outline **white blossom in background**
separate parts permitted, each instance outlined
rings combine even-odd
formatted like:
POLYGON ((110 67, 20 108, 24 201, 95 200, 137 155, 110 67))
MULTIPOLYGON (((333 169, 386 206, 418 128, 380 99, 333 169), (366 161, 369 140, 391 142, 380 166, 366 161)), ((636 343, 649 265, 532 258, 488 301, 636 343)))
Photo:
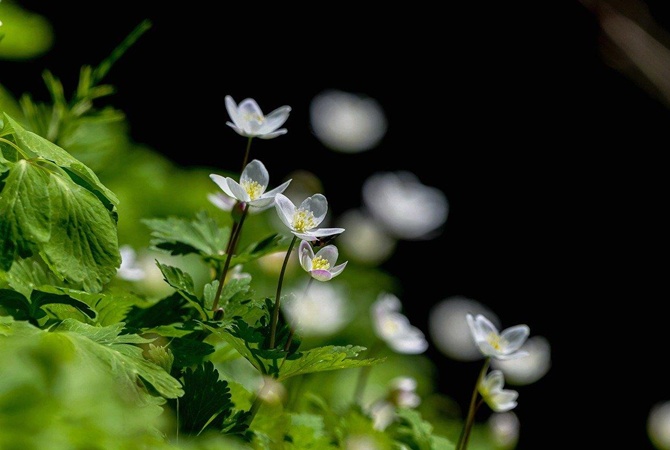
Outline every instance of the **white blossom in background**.
POLYGON ((138 281, 144 279, 147 273, 138 260, 137 255, 132 246, 128 245, 122 245, 119 249, 121 257, 121 262, 120 266, 117 270, 117 276, 122 279, 129 281, 138 281))
POLYGON ((664 401, 656 404, 650 409, 647 420, 647 432, 654 447, 660 450, 670 450, 670 401, 664 401))
POLYGON ((282 306, 290 322, 301 335, 313 337, 333 335, 347 325, 352 318, 348 302, 339 285, 332 283, 312 283, 305 294, 302 289, 296 289, 294 295, 285 300, 282 306))
POLYGON ((506 411, 508 412, 492 413, 487 422, 488 428, 493 441, 498 449, 503 450, 511 450, 515 448, 517 444, 519 436, 520 422, 516 414, 512 411, 506 411))
POLYGON ((290 106, 285 105, 274 110, 269 115, 265 116, 256 101, 251 98, 246 98, 238 106, 230 95, 225 96, 225 107, 232 122, 225 123, 240 135, 251 138, 256 137, 263 139, 270 139, 287 133, 287 129, 283 128, 279 128, 285 123, 289 116, 291 110, 290 106))
POLYGON ((313 98, 310 105, 310 122, 313 133, 322 144, 333 150, 346 153, 356 153, 365 151, 374 147, 381 141, 387 130, 387 120, 384 112, 378 101, 368 96, 331 89, 322 92, 313 98))
POLYGON ((500 324, 494 312, 480 302, 463 296, 453 296, 444 299, 436 304, 430 309, 428 318, 429 332, 433 343, 439 351, 448 357, 460 361, 474 361, 482 358, 481 352, 472 338, 466 319, 467 313, 482 314, 491 319, 493 323, 500 324))
POLYGON ((406 171, 379 172, 372 175, 365 180, 362 189, 363 203, 372 216, 376 220, 392 235, 397 239, 412 240, 430 239, 436 236, 440 228, 446 223, 449 208, 446 196, 440 189, 423 184, 414 173, 406 171))
POLYGON ((359 209, 352 209, 340 215, 338 219, 338 225, 346 229, 347 232, 338 237, 338 242, 343 251, 353 259, 360 263, 372 265, 381 263, 388 259, 393 253, 396 247, 396 239, 390 236, 379 223, 359 209))
POLYGON ((402 305, 400 299, 394 294, 383 292, 378 297, 371 307, 372 325, 377 336, 381 339, 393 350, 399 353, 406 354, 420 354, 427 350, 429 344, 422 331, 416 327, 410 324, 409 319, 400 312, 402 305))
POLYGON ((521 348, 528 338, 530 331, 529 327, 524 324, 507 328, 499 332, 497 327, 488 319, 484 315, 480 314, 475 315, 467 314, 466 320, 471 332, 473 339, 484 357, 504 360, 524 357, 529 354, 521 348))
POLYGON ((416 393, 417 383, 415 379, 411 377, 396 377, 389 382, 389 390, 387 395, 383 398, 373 403, 370 408, 370 413, 373 419, 373 427, 378 430, 383 430, 389 426, 394 420, 396 416, 396 408, 415 408, 420 404, 421 400, 420 396, 416 393))
POLYGON ((482 398, 493 411, 498 412, 505 412, 517 407, 518 391, 512 390, 504 389, 505 380, 502 371, 498 370, 491 370, 480 382, 478 386, 478 390, 482 398))
POLYGON ((520 385, 525 385, 533 383, 543 377, 549 371, 551 364, 551 356, 550 345, 547 339, 541 336, 533 336, 522 345, 521 350, 527 353, 526 357, 506 360, 500 360, 496 359, 492 360, 491 365, 493 368, 501 370, 504 374, 506 379, 509 384, 520 385))

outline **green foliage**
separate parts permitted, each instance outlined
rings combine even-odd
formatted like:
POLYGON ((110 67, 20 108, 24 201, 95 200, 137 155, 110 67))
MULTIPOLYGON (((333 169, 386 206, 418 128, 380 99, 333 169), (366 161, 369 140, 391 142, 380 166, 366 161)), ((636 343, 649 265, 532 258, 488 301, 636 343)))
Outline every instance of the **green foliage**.
POLYGON ((410 409, 402 408, 397 410, 397 419, 389 428, 389 433, 395 440, 412 449, 423 450, 454 450, 455 444, 443 437, 437 436, 433 434, 433 426, 422 419, 420 414, 416 411, 410 409))

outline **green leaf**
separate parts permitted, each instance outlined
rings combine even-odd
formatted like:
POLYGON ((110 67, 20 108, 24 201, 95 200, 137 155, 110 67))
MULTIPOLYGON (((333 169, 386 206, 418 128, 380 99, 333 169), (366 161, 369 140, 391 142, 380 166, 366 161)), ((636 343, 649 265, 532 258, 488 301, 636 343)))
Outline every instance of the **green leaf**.
POLYGON ((41 260, 32 258, 15 260, 8 273, 0 271, 0 286, 8 286, 21 293, 26 297, 30 297, 31 292, 35 287, 52 286, 57 286, 60 282, 48 269, 41 260))
POLYGON ((174 367, 188 367, 202 363, 205 357, 210 354, 214 353, 215 349, 212 345, 195 339, 183 338, 174 338, 170 340, 169 347, 174 356, 174 367))
POLYGON ((76 175, 86 182, 87 186, 95 193, 98 193, 103 196, 114 206, 118 205, 118 200, 114 194, 107 188, 103 185, 93 171, 75 158, 71 156, 68 152, 58 146, 36 134, 26 130, 22 127, 8 115, 4 114, 5 121, 12 127, 17 144, 28 153, 29 158, 41 157, 52 162, 71 173, 76 175))
POLYGON ((31 304, 34 317, 38 318, 36 313, 37 309, 50 304, 59 304, 68 305, 73 307, 93 320, 97 315, 95 311, 89 307, 89 305, 68 295, 34 290, 31 295, 31 304))
POLYGON ((189 221, 185 219, 173 217, 162 219, 145 219, 141 221, 150 228, 152 238, 151 243, 155 248, 169 251, 174 255, 196 253, 203 256, 224 255, 230 235, 230 227, 219 228, 218 224, 204 210, 197 213, 195 221, 189 221))
POLYGON ((49 195, 51 210, 51 238, 40 247, 40 254, 53 272, 72 283, 81 286, 87 291, 99 292, 102 288, 115 274, 121 262, 116 225, 100 201, 89 191, 65 178, 52 175, 49 184, 49 195))
POLYGON ((184 394, 181 383, 156 364, 144 358, 142 349, 134 344, 148 343, 152 341, 136 335, 125 335, 119 334, 123 327, 123 323, 108 327, 97 327, 89 325, 70 319, 66 319, 51 331, 67 336, 76 347, 77 353, 102 369, 111 372, 119 383, 123 384, 129 392, 135 391, 148 402, 148 392, 141 387, 146 383, 153 387, 160 395, 166 398, 176 398, 184 394))
POLYGON ((333 346, 331 345, 300 352, 300 357, 291 360, 287 359, 281 368, 278 379, 281 381, 294 376, 310 373, 350 368, 367 366, 383 362, 386 358, 356 359, 361 352, 367 349, 364 347, 350 345, 344 346, 333 346))
POLYGON ((27 320, 31 314, 31 307, 30 303, 26 297, 20 293, 9 289, 0 289, 0 304, 15 320, 27 320))
POLYGON ((133 306, 126 317, 126 326, 131 329, 153 329, 157 327, 170 325, 182 322, 191 315, 193 309, 189 307, 187 301, 179 293, 175 293, 158 301, 149 307, 133 306))
POLYGON ((27 253, 34 245, 47 243, 51 235, 51 221, 50 217, 51 205, 49 198, 49 186, 50 174, 41 167, 21 159, 10 172, 5 181, 5 186, 0 196, 0 268, 8 271, 17 255, 27 253))
POLYGON ((410 448, 420 450, 454 450, 455 446, 452 442, 443 437, 433 436, 433 426, 422 418, 419 412, 415 410, 406 408, 399 408, 396 413, 398 418, 387 428, 388 432, 400 445, 404 445, 410 448))
POLYGON ((301 449, 318 449, 339 448, 325 432, 324 421, 323 417, 317 415, 304 413, 302 414, 290 414, 291 422, 288 435, 286 439, 291 443, 290 448, 301 449))
POLYGON ((199 312, 202 319, 205 320, 209 317, 204 310, 202 304, 202 300, 196 295, 193 281, 190 275, 184 272, 179 268, 166 265, 156 261, 156 263, 163 275, 166 282, 176 289, 185 299, 189 301, 190 305, 199 312))
POLYGON ((231 414, 233 405, 231 401, 231 395, 226 380, 219 380, 219 374, 212 362, 208 361, 194 369, 186 371, 183 377, 184 385, 184 395, 179 401, 178 405, 181 428, 187 433, 197 435, 203 431, 216 420, 219 424, 231 414))
POLYGON ((231 262, 231 266, 234 266, 238 264, 243 264, 257 259, 270 253, 276 252, 286 241, 285 237, 278 234, 272 234, 260 241, 251 244, 232 258, 231 262))

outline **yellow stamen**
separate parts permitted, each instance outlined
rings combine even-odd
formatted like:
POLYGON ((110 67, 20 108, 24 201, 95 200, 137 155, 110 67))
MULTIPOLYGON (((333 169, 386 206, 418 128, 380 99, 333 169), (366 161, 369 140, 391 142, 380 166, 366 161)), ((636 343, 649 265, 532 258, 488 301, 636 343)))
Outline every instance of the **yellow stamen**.
POLYGON ((328 270, 330 267, 330 263, 324 258, 320 256, 316 256, 312 261, 312 269, 315 270, 328 270))
POLYGON ((501 336, 493 332, 488 334, 487 340, 488 342, 495 350, 500 351, 505 343, 505 342, 501 337, 501 336))
POLYGON ((300 208, 295 211, 293 218, 293 227, 295 231, 302 232, 309 230, 313 228, 317 225, 312 211, 308 211, 300 208))
POLYGON ((264 116, 261 115, 257 113, 245 113, 244 116, 245 121, 249 122, 254 121, 260 124, 264 122, 265 120, 264 116))
POLYGON ((240 184, 248 194, 251 200, 255 200, 260 197, 263 193, 263 186, 257 182, 252 180, 242 181, 240 184))

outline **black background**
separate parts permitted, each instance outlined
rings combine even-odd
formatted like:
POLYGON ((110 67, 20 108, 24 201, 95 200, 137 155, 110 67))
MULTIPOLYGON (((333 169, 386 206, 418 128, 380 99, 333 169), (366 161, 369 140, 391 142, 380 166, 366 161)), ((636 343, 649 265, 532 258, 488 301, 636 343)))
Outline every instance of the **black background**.
MULTIPOLYGON (((266 113, 284 104, 292 106, 287 135, 271 141, 254 140, 253 150, 277 181, 298 167, 319 174, 334 214, 361 205, 360 186, 371 173, 390 170, 411 170, 427 185, 443 189, 451 209, 443 235, 425 242, 400 242, 397 253, 381 267, 402 279, 404 307, 412 322, 426 331, 428 308, 443 299, 457 294, 478 300, 495 311, 505 327, 526 322, 532 334, 547 337, 552 347, 552 370, 537 383, 519 388, 520 449, 585 448, 584 444, 630 443, 629 448, 650 448, 645 429, 646 416, 653 403, 670 399, 664 368, 666 357, 667 247, 666 194, 669 109, 605 61, 600 53, 602 38, 594 13, 579 2, 450 3, 436 7, 404 3, 379 9, 360 4, 297 7, 197 2, 175 4, 125 1, 91 3, 24 1, 25 7, 46 16, 54 26, 55 44, 48 54, 31 61, 0 63, 0 81, 12 92, 46 96, 39 73, 48 68, 73 89, 81 64, 97 64, 144 18, 154 25, 116 64, 105 81, 119 88, 111 103, 127 114, 133 138, 162 152, 179 164, 235 170, 228 152, 241 150, 244 141, 225 125, 224 95, 255 98, 266 113), (309 131, 309 102, 327 87, 366 94, 383 104, 390 128, 379 146, 367 152, 347 155, 326 150, 309 131)), ((480 365, 449 361, 431 347, 429 354, 441 367, 438 387, 465 405, 480 365)), ((649 3, 653 15, 662 23, 666 15, 649 3)))

